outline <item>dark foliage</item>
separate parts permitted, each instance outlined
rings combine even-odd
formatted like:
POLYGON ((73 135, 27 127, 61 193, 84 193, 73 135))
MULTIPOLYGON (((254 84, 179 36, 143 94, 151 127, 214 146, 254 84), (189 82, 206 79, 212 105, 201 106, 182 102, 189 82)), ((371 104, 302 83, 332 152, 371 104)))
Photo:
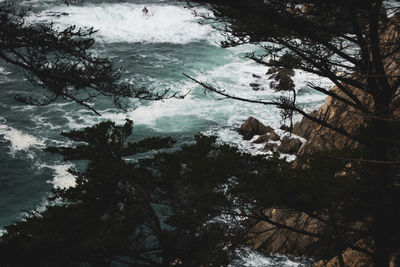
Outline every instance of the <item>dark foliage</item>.
MULTIPOLYGON (((352 162, 351 167, 356 168, 345 173, 338 183, 347 188, 347 182, 360 187, 360 192, 364 192, 364 187, 371 189, 369 199, 365 193, 363 203, 354 204, 350 194, 348 199, 342 199, 336 185, 324 192, 336 208, 326 210, 322 215, 334 218, 330 223, 337 228, 338 234, 340 229, 354 231, 342 225, 342 219, 357 214, 373 220, 370 230, 366 236, 374 241, 373 259, 376 266, 388 266, 389 255, 400 249, 393 240, 399 240, 394 214, 399 213, 397 177, 399 162, 399 138, 392 129, 398 129, 400 124, 396 111, 399 107, 398 99, 400 80, 397 70, 400 64, 398 39, 400 28, 398 8, 393 7, 385 8, 383 1, 377 0, 362 1, 358 0, 334 1, 306 0, 253 0, 249 1, 221 0, 195 0, 198 4, 206 7, 213 12, 213 16, 196 13, 201 17, 214 23, 215 27, 225 34, 226 39, 221 45, 226 47, 249 43, 259 44, 265 50, 263 55, 250 53, 247 57, 270 68, 270 73, 276 73, 274 87, 279 90, 281 86, 288 88, 292 94, 278 97, 273 101, 235 97, 224 90, 193 79, 209 91, 230 98, 253 103, 268 105, 274 105, 283 110, 284 118, 291 118, 295 112, 316 123, 363 145, 354 158, 334 153, 329 156, 341 162, 352 162), (297 69, 329 79, 335 86, 334 91, 321 85, 309 83, 309 87, 332 98, 342 110, 349 111, 362 118, 367 126, 358 133, 353 132, 339 123, 334 124, 322 113, 307 113, 296 101, 296 92, 291 85, 290 75, 281 75, 282 69, 297 69), (358 176, 348 175, 358 172, 358 176), (389 19, 386 14, 393 15, 389 19)), ((305 204, 297 206, 297 210, 308 212, 306 203, 298 202, 305 204)), ((318 167, 315 162, 307 165, 314 169, 318 167)), ((338 173, 344 170, 338 167, 338 173)), ((283 205, 284 201, 276 204, 283 205)))
MULTIPOLYGON (((94 266, 108 266, 114 262, 129 266, 170 266, 171 262, 184 266, 197 266, 204 264, 226 265, 236 247, 244 243, 248 228, 259 220, 267 218, 261 211, 266 207, 280 206, 302 211, 315 216, 329 215, 326 224, 335 223, 335 227, 325 228, 319 236, 322 243, 329 237, 334 245, 327 253, 332 256, 358 238, 368 235, 368 229, 349 236, 348 229, 356 222, 365 218, 366 213, 373 214, 373 201, 366 202, 373 189, 368 182, 348 176, 341 180, 336 177, 337 170, 346 167, 339 161, 318 157, 310 159, 313 169, 297 170, 284 160, 273 157, 268 160, 262 157, 243 154, 228 145, 217 145, 215 137, 196 136, 194 144, 184 146, 175 152, 164 152, 133 162, 126 161, 121 158, 154 149, 170 148, 173 142, 170 138, 149 138, 136 142, 126 142, 132 131, 132 121, 127 121, 125 125, 117 126, 111 122, 106 122, 78 131, 73 131, 62 134, 79 143, 74 147, 53 147, 46 150, 65 156, 65 160, 88 160, 87 166, 84 171, 70 170, 76 177, 76 187, 54 190, 49 200, 51 204, 44 212, 31 211, 24 220, 6 227, 7 233, 0 238, 0 255, 4 266, 79 266, 84 263, 94 266), (339 225, 343 231, 338 232, 339 225)), ((398 201, 398 192, 392 192, 398 201)), ((359 169, 366 170, 364 166, 359 165, 359 169)))
POLYGON ((55 189, 49 199, 54 205, 48 206, 45 212, 32 211, 25 220, 6 227, 8 233, 0 239, 0 253, 4 266, 20 266, 32 264, 36 266, 77 266, 83 263, 94 265, 108 266, 113 262, 136 266, 168 266, 173 262, 186 266, 195 266, 212 262, 219 265, 227 262, 233 240, 224 224, 214 219, 220 212, 221 207, 226 207, 230 203, 222 190, 218 190, 219 186, 225 184, 232 175, 247 174, 247 169, 257 167, 256 160, 248 156, 243 158, 236 150, 226 146, 216 146, 214 138, 196 136, 196 144, 185 146, 180 150, 171 154, 161 153, 147 159, 141 159, 137 164, 124 161, 122 157, 154 149, 169 148, 173 143, 170 138, 150 138, 137 142, 125 143, 132 130, 132 121, 127 121, 126 125, 118 126, 110 122, 104 122, 81 131, 73 131, 62 134, 82 144, 72 147, 48 148, 52 152, 62 154, 66 160, 89 160, 88 165, 83 172, 70 170, 76 177, 76 187, 65 189, 55 189), (238 163, 232 167, 231 161, 238 163), (253 163, 248 168, 247 161, 253 163))
POLYGON ((45 91, 33 92, 28 96, 17 95, 16 99, 24 103, 36 105, 46 105, 60 99, 72 101, 82 105, 100 115, 89 103, 96 96, 103 96, 110 97, 118 107, 122 107, 121 98, 126 97, 131 97, 143 100, 158 100, 176 96, 166 91, 159 93, 153 93, 145 89, 135 88, 131 85, 120 81, 122 69, 117 67, 108 59, 95 55, 92 50, 95 40, 93 36, 96 31, 92 28, 86 29, 76 28, 76 26, 71 26, 61 30, 50 24, 27 23, 25 19, 29 11, 18 8, 13 2, 5 1, 0 4, 0 59, 1 59, 22 69, 25 75, 31 83, 45 91))

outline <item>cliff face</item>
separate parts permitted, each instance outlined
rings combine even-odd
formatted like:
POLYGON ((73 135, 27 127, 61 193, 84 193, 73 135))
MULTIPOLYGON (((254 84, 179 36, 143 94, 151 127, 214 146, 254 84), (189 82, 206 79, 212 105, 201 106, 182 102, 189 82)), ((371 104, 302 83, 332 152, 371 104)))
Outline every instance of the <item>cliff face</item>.
MULTIPOLYGON (((262 248, 266 251, 299 255, 303 254, 318 256, 323 256, 329 249, 322 246, 318 239, 308 237, 299 233, 295 233, 282 229, 278 229, 272 225, 265 222, 260 222, 253 230, 250 235, 250 243, 256 248, 262 248)), ((307 119, 303 118, 303 120, 295 125, 293 133, 308 140, 301 147, 297 154, 299 156, 320 151, 328 151, 334 149, 341 149, 345 147, 357 148, 359 144, 340 134, 325 127, 323 127, 307 119)), ((367 122, 367 118, 359 114, 358 110, 332 97, 327 97, 325 103, 317 110, 312 113, 313 116, 320 118, 332 125, 342 129, 351 134, 356 135, 361 127, 367 122)), ((400 15, 398 14, 389 19, 394 23, 389 23, 388 26, 382 25, 384 33, 381 38, 382 43, 389 44, 385 48, 386 53, 391 53, 391 56, 385 59, 384 64, 387 76, 400 76, 400 54, 399 50, 400 36, 398 26, 400 22, 400 15)), ((280 223, 289 225, 308 232, 317 233, 319 228, 314 225, 322 226, 317 220, 310 219, 307 215, 293 211, 275 209, 266 211, 270 218, 275 219, 280 223), (300 218, 297 225, 292 225, 293 218, 300 218)), ((363 254, 349 248, 343 252, 343 258, 345 262, 345 266, 372 266, 371 258, 367 257, 363 254)), ((358 97, 370 110, 374 111, 374 103, 372 97, 363 91, 355 88, 350 88, 358 97)), ((392 102, 390 111, 394 119, 400 119, 400 86, 392 102)), ((339 261, 337 257, 329 261, 322 261, 314 266, 339 266, 339 261)), ((344 98, 350 100, 336 85, 330 90, 344 98)), ((367 248, 371 248, 371 244, 366 244, 364 240, 357 241, 367 248)), ((388 80, 393 84, 394 78, 388 80)), ((355 79, 357 74, 354 74, 355 79)))
MULTIPOLYGON (((270 253, 290 254, 294 256, 310 255, 320 257, 326 257, 332 253, 328 244, 320 242, 319 238, 306 235, 277 227, 267 222, 262 221, 255 225, 249 234, 249 242, 254 250, 261 249, 270 253)), ((288 227, 295 228, 317 235, 323 232, 326 225, 318 221, 311 218, 304 213, 297 212, 287 209, 269 209, 264 213, 273 221, 283 223, 288 227)))
MULTIPOLYGON (((341 149, 347 146, 353 148, 357 148, 358 144, 346 137, 334 131, 303 118, 303 120, 295 125, 293 132, 297 135, 304 137, 307 141, 302 147, 298 153, 299 156, 318 151, 328 151, 332 149, 341 149)), ((357 134, 361 126, 366 122, 366 118, 359 114, 358 110, 340 101, 329 96, 326 99, 324 104, 317 111, 313 112, 313 116, 320 118, 332 125, 336 127, 341 128, 351 134, 357 134)), ((385 33, 381 36, 382 43, 389 44, 385 49, 386 53, 394 53, 393 55, 385 59, 384 63, 387 76, 400 76, 400 54, 397 50, 400 42, 400 33, 397 25, 400 20, 400 16, 398 13, 389 20, 397 23, 391 23, 383 29, 385 33)), ((367 105, 370 110, 374 110, 374 104, 371 96, 356 88, 350 88, 353 93, 358 96, 361 102, 367 105)), ((400 119, 400 90, 398 89, 397 96, 393 99, 391 111, 393 118, 400 119)), ((334 86, 331 91, 344 98, 351 101, 337 86, 334 86)))

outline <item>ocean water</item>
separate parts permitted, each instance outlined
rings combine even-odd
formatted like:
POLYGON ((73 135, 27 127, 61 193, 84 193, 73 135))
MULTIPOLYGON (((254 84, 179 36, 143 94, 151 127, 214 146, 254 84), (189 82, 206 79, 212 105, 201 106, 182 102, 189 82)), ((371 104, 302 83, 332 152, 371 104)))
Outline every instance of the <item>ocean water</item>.
MULTIPOLYGON (((33 0, 19 3, 33 8, 27 19, 27 23, 53 22, 56 27, 62 28, 74 24, 80 27, 93 27, 98 30, 95 52, 102 56, 110 57, 117 64, 125 68, 124 79, 136 86, 158 91, 167 89, 183 94, 190 92, 185 99, 170 99, 162 101, 142 103, 130 98, 127 111, 116 109, 108 99, 95 99, 94 107, 103 115, 98 116, 76 104, 65 102, 58 102, 45 107, 26 106, 17 102, 13 98, 16 94, 37 91, 24 77, 22 71, 0 60, 0 228, 20 218, 24 211, 44 205, 44 200, 52 187, 66 187, 74 185, 74 179, 67 171, 73 164, 64 162, 60 159, 41 150, 48 145, 64 144, 69 141, 59 135, 61 131, 89 126, 103 120, 111 120, 121 123, 127 118, 134 120, 134 131, 133 138, 138 140, 148 136, 171 136, 177 140, 177 145, 193 141, 193 135, 200 132, 218 136, 219 142, 226 142, 250 153, 262 153, 260 147, 242 139, 236 130, 248 116, 254 116, 264 123, 278 129, 282 123, 279 110, 274 107, 245 103, 204 94, 204 90, 185 77, 182 73, 186 73, 202 81, 210 83, 234 95, 255 99, 273 99, 277 94, 269 88, 267 69, 243 57, 244 53, 259 50, 256 45, 247 45, 226 49, 221 48, 218 44, 224 38, 209 25, 200 25, 196 17, 179 2, 163 0, 139 1, 76 1, 67 6, 60 0, 49 1, 33 0), (251 89, 249 83, 260 83, 261 89, 257 91, 251 89), (145 17, 141 11, 146 5, 150 13, 145 17)), ((234 260, 231 266, 308 266, 307 260, 291 259, 281 256, 265 256, 246 249, 238 250, 238 259, 234 260)), ((313 110, 323 103, 324 95, 312 92, 307 85, 311 80, 329 86, 329 82, 319 77, 308 75, 296 70, 295 82, 299 101, 306 109, 313 110)))

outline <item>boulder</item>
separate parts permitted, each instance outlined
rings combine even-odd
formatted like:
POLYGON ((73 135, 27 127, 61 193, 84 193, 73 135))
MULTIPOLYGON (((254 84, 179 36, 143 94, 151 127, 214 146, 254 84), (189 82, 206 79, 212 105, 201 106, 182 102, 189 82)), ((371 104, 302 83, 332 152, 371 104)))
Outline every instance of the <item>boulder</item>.
POLYGON ((279 69, 279 70, 277 74, 279 76, 286 76, 293 77, 295 74, 294 70, 289 68, 283 68, 279 69))
POLYGON ((260 90, 260 87, 261 85, 257 83, 251 83, 249 84, 252 89, 256 91, 260 90))
POLYGON ((239 133, 244 136, 242 137, 246 140, 250 140, 254 135, 262 135, 273 132, 274 131, 271 127, 263 125, 263 124, 253 117, 249 117, 241 126, 239 130, 239 133))
MULTIPOLYGON (((340 266, 338 258, 334 258, 337 254, 338 249, 331 249, 332 242, 325 243, 323 239, 313 238, 287 230, 283 227, 277 227, 266 221, 261 221, 251 229, 249 243, 256 249, 261 249, 268 253, 292 254, 300 256, 305 255, 320 257, 330 260, 318 262, 315 267, 327 267, 340 266)), ((334 149, 340 149, 344 147, 356 148, 360 146, 358 143, 334 131, 303 118, 302 122, 298 123, 293 130, 294 134, 304 137, 307 141, 296 154, 301 155, 334 149)), ((332 97, 327 97, 325 103, 313 114, 315 118, 319 118, 336 127, 341 128, 350 133, 355 135, 359 133, 359 129, 365 125, 366 118, 358 115, 355 109, 332 97)), ((312 233, 321 234, 326 227, 321 221, 315 221, 304 214, 293 211, 281 209, 270 209, 265 212, 272 221, 312 233)), ((346 266, 372 266, 370 259, 348 247, 343 252, 342 256, 346 266)), ((385 72, 390 76, 400 75, 399 58, 398 54, 393 58, 385 59, 385 72)), ((353 87, 348 88, 358 97, 363 104, 373 110, 374 102, 370 95, 353 87)), ((400 36, 397 31, 392 31, 389 27, 386 31, 385 38, 394 40, 390 43, 398 45, 400 36), (395 36, 390 32, 396 32, 395 36)), ((347 243, 360 245, 371 251, 372 245, 359 240, 359 236, 350 236, 347 243)), ((400 118, 400 96, 393 100, 392 116, 396 119, 400 118)), ((400 254, 391 256, 390 267, 399 266, 400 254)), ((331 91, 343 98, 351 100, 335 85, 331 91)), ((280 146, 281 152, 291 142, 289 137, 284 137, 280 146)), ((366 230, 369 223, 361 222, 360 226, 362 230, 366 230)), ((358 79, 357 74, 353 74, 353 78, 358 79)), ((297 167, 302 167, 306 164, 298 164, 297 167)), ((268 74, 272 74, 275 70, 271 70, 268 74)), ((400 87, 396 93, 400 95, 400 87)), ((297 146, 301 145, 298 139, 297 146)), ((350 228, 361 229, 353 226, 350 228)))
MULTIPOLYGON (((351 248, 347 248, 347 249, 343 251, 342 256, 344 266, 349 267, 374 267, 373 260, 370 256, 358 251, 351 248)), ((315 267, 339 267, 340 265, 339 259, 337 256, 329 260, 321 260, 313 265, 315 267)), ((368 250, 373 253, 372 247, 374 247, 373 242, 362 239, 354 243, 355 246, 368 250)), ((396 251, 390 255, 389 263, 389 267, 396 267, 400 266, 400 252, 396 251)))
POLYGON ((269 79, 274 81, 270 82, 270 87, 275 90, 278 91, 285 91, 292 90, 296 87, 295 86, 294 82, 291 77, 293 77, 295 74, 293 70, 288 68, 281 68, 271 67, 266 74, 272 74, 269 79))
POLYGON ((279 135, 274 132, 276 131, 272 131, 272 132, 264 134, 265 135, 261 135, 252 143, 257 143, 257 144, 261 143, 265 143, 269 141, 269 140, 276 141, 280 140, 280 139, 279 135))
POLYGON ((281 124, 280 129, 286 131, 287 132, 291 132, 292 129, 288 126, 286 125, 282 125, 281 124))
POLYGON ((261 76, 260 76, 256 74, 252 74, 252 77, 257 79, 261 79, 261 76))
MULTIPOLYGON (((277 227, 265 221, 260 221, 249 231, 247 244, 251 245, 254 250, 260 249, 269 253, 290 254, 294 256, 310 255, 320 257, 327 256, 328 247, 321 244, 319 238, 309 236, 294 232, 283 228, 277 227)), ((270 220, 286 226, 301 229, 318 235, 324 229, 324 225, 321 222, 311 218, 304 213, 297 212, 287 209, 267 209, 265 214, 270 220)))
MULTIPOLYGON (((373 265, 372 258, 365 254, 355 250, 351 248, 347 248, 342 254, 342 258, 344 263, 344 266, 359 267, 373 267, 373 265)), ((340 265, 339 259, 337 256, 332 259, 327 261, 323 260, 319 261, 318 263, 314 264, 314 267, 339 267, 340 265)), ((355 245, 362 248, 367 249, 369 249, 372 245, 364 240, 361 240, 357 242, 356 241, 355 245)))
POLYGON ((280 136, 277 134, 276 133, 274 130, 273 132, 269 134, 269 136, 270 140, 274 141, 278 141, 280 140, 280 136))
POLYGON ((276 75, 271 76, 271 80, 273 77, 274 81, 270 82, 270 87, 275 90, 278 91, 289 91, 294 89, 295 87, 295 86, 294 82, 290 76, 286 75, 280 75, 279 73, 276 75))
POLYGON ((282 139, 281 144, 278 148, 278 151, 282 153, 295 154, 297 153, 302 145, 302 143, 300 139, 296 138, 290 138, 286 136, 282 139))
MULTIPOLYGON (((289 68, 283 67, 270 67, 267 72, 266 75, 270 75, 269 79, 272 80, 269 85, 271 89, 273 89, 277 91, 289 91, 294 90, 295 86, 294 82, 292 78, 295 74, 294 70, 289 68)), ((282 56, 280 60, 287 60, 288 57, 282 56)))
MULTIPOLYGON (((257 223, 249 230, 247 242, 255 250, 261 250, 270 253, 290 254, 294 256, 304 256, 304 255, 326 259, 319 262, 314 267, 330 266, 331 267, 339 267, 339 265, 328 265, 328 262, 337 263, 333 257, 337 256, 338 249, 342 249, 340 244, 334 244, 324 237, 337 233, 337 229, 333 229, 322 220, 314 218, 305 213, 285 208, 272 208, 264 210, 265 220, 257 223), (290 229, 300 229, 299 233, 290 229)), ((350 265, 345 264, 345 266, 364 266, 369 267, 368 263, 370 262, 368 257, 363 257, 362 253, 350 249, 345 256, 344 252, 343 256, 348 263, 355 262, 365 263, 365 265, 350 265)), ((350 234, 342 237, 344 242, 349 244, 353 244, 371 251, 372 244, 364 240, 360 240, 358 235, 350 234)), ((351 225, 351 228, 366 231, 365 223, 370 224, 365 221, 358 221, 351 225)), ((391 261, 396 262, 400 254, 395 253, 391 256, 391 261)))
POLYGON ((276 150, 278 146, 276 143, 266 143, 263 149, 263 151, 276 151, 276 150))
POLYGON ((268 132, 267 134, 261 135, 254 141, 252 142, 257 144, 264 143, 265 143, 269 141, 270 139, 269 135, 270 135, 268 132))

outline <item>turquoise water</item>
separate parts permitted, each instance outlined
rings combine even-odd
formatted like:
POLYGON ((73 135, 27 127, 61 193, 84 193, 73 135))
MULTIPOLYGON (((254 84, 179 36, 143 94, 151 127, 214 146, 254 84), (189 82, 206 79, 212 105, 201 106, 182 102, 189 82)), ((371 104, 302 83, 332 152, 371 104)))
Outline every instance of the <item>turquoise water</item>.
MULTIPOLYGON (((219 48, 218 43, 223 37, 208 25, 200 25, 189 9, 185 9, 181 3, 172 1, 147 1, 113 2, 93 1, 66 6, 60 1, 23 1, 24 5, 33 7, 28 19, 29 23, 53 21, 56 26, 62 28, 72 24, 82 27, 93 27, 99 30, 96 36, 97 42, 95 53, 112 58, 115 63, 125 68, 124 78, 135 86, 157 91, 166 89, 183 94, 190 92, 185 99, 169 99, 164 101, 143 103, 128 98, 129 108, 125 111, 116 109, 108 99, 95 99, 94 107, 103 115, 97 116, 77 104, 60 102, 44 107, 27 106, 13 100, 14 94, 38 91, 24 77, 21 71, 0 60, 0 227, 19 219, 23 211, 42 206, 46 196, 53 187, 73 186, 75 179, 66 171, 74 164, 62 162, 60 158, 41 151, 44 146, 67 143, 58 133, 73 128, 81 128, 109 119, 122 123, 127 118, 134 120, 134 139, 150 136, 171 136, 177 140, 177 146, 193 140, 193 135, 199 132, 218 136, 219 140, 236 146, 249 153, 262 153, 256 145, 242 139, 237 132, 237 128, 249 116, 254 116, 275 128, 281 126, 279 111, 272 107, 243 103, 204 94, 202 89, 182 75, 186 73, 200 80, 209 82, 235 95, 258 99, 271 99, 277 95, 269 87, 265 68, 241 57, 246 53, 258 49, 254 44, 228 49, 219 48), (255 82, 261 84, 261 90, 254 92, 248 84, 255 82), (144 2, 149 10, 149 16, 143 16, 144 2), (69 15, 55 16, 52 12, 65 12, 69 15)), ((299 101, 310 110, 321 104, 325 97, 311 92, 307 87, 307 81, 320 79, 297 71, 295 78, 296 87, 299 91, 299 101)), ((274 265, 272 259, 244 250, 234 266, 265 266, 267 259, 270 266, 300 266, 295 261, 274 259, 282 265, 274 265)))

